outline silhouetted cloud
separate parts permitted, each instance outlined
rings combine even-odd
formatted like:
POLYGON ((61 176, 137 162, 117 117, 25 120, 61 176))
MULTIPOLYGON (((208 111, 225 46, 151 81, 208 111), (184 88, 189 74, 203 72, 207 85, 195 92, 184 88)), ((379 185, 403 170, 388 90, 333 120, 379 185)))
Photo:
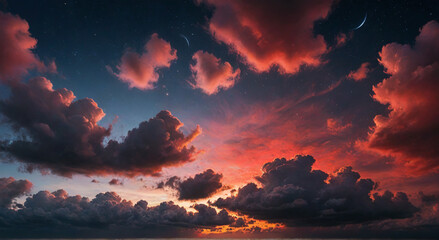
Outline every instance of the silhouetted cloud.
POLYGON ((439 149, 437 144, 439 140, 439 98, 439 83, 438 79, 439 71, 439 25, 436 21, 432 21, 423 26, 413 46, 394 43, 386 44, 380 53, 380 61, 389 77, 373 87, 374 99, 381 103, 389 106, 390 113, 386 116, 379 115, 374 118, 375 125, 366 144, 369 148, 377 150, 385 154, 392 154, 402 161, 413 171, 432 171, 439 168, 439 149))
POLYGON ((168 179, 164 182, 160 182, 157 186, 157 188, 162 188, 166 186, 177 190, 178 198, 180 200, 195 200, 200 199, 207 198, 211 196, 218 191, 223 188, 222 182, 223 175, 216 173, 213 170, 209 169, 201 173, 195 175, 194 177, 190 177, 182 181, 179 177, 175 176, 168 179))
POLYGON ((210 95, 215 94, 221 89, 227 89, 233 86, 238 79, 239 79, 240 69, 233 70, 233 69, 229 62, 221 62, 221 59, 216 58, 214 55, 200 50, 195 53, 192 58, 195 62, 195 64, 191 65, 192 76, 194 83, 190 82, 192 87, 201 89, 205 94, 210 95))
POLYGON ((1 237, 111 237, 125 237, 164 236, 187 236, 187 234, 193 234, 199 229, 231 224, 235 222, 235 218, 231 216, 224 209, 219 212, 212 208, 203 204, 194 205, 195 213, 189 212, 184 208, 176 205, 172 202, 163 202, 157 206, 149 207, 147 201, 141 200, 134 204, 130 201, 125 200, 113 192, 100 193, 92 200, 78 195, 70 196, 62 189, 51 193, 47 191, 41 191, 28 198, 21 209, 16 210, 0 209, 0 229, 1 237))
POLYGON ((159 37, 157 33, 154 33, 144 47, 144 52, 139 55, 139 54, 131 50, 127 50, 122 57, 121 62, 117 67, 120 73, 113 73, 122 81, 128 83, 130 88, 137 88, 143 90, 152 89, 159 78, 158 69, 170 67, 172 61, 177 59, 176 50, 172 48, 169 43, 159 37))
POLYGON ((193 146, 187 146, 202 130, 198 127, 186 137, 179 129, 183 124, 168 111, 162 111, 148 121, 141 122, 138 127, 130 130, 122 142, 111 140, 104 147, 103 140, 111 134, 111 127, 105 128, 97 124, 106 115, 93 99, 87 98, 74 101, 75 97, 72 91, 65 89, 53 90, 51 81, 41 77, 32 79, 27 83, 16 82, 11 87, 11 94, 8 99, 0 100, 0 111, 11 125, 17 130, 25 130, 29 138, 0 141, 0 152, 3 152, 5 161, 12 159, 24 163, 30 172, 34 169, 49 170, 56 175, 69 176, 74 174, 95 175, 103 175, 114 174, 128 176, 157 174, 163 167, 174 166, 192 161, 196 150, 193 146))
POLYGON ((10 178, 0 178, 0 208, 6 208, 11 206, 12 200, 16 198, 24 195, 29 192, 33 185, 32 183, 27 180, 16 180, 12 177, 8 177, 10 178))
POLYGON ((418 209, 410 203, 405 193, 399 192, 395 194, 387 191, 382 194, 376 193, 372 194, 375 184, 371 179, 360 179, 360 174, 354 171, 349 166, 340 169, 332 175, 319 170, 311 170, 315 161, 313 157, 297 155, 294 159, 287 160, 283 158, 266 163, 263 167, 263 174, 256 178, 262 185, 262 189, 252 182, 239 189, 238 194, 230 197, 217 199, 212 205, 245 214, 253 218, 283 223, 289 226, 329 226, 358 223, 377 220, 405 218, 411 217, 418 209))
POLYGON ((212 0, 198 0, 214 7, 213 14, 208 23, 208 28, 213 37, 218 41, 226 44, 235 52, 239 54, 248 66, 259 72, 266 72, 273 66, 278 66, 281 73, 296 73, 303 66, 317 66, 322 63, 321 56, 328 51, 327 45, 322 35, 315 35, 313 28, 315 22, 320 19, 326 18, 332 5, 332 1, 323 0, 305 1, 270 1, 254 3, 254 1, 212 0))

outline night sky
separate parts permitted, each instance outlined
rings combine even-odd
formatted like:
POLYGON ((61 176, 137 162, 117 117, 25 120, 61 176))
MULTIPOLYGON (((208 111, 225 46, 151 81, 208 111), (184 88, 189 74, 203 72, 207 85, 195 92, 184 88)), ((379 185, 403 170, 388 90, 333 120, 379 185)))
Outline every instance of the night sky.
POLYGON ((0 0, 0 238, 198 237, 267 237, 434 238, 439 230, 439 3, 435 1, 360 1, 340 0, 287 1, 237 0, 154 1, 128 0, 88 1, 46 1, 0 0))

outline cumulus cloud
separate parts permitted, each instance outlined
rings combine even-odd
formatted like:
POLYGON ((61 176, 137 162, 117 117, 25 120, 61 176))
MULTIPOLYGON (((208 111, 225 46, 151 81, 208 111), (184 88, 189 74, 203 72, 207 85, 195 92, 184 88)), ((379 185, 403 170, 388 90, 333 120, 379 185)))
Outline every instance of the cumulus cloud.
POLYGON ((368 67, 369 67, 369 63, 367 62, 361 64, 360 68, 354 71, 351 71, 347 76, 347 78, 352 79, 356 81, 360 81, 366 78, 368 73, 370 71, 368 67))
POLYGON ((432 171, 439 167, 439 149, 437 145, 439 141, 439 99, 439 23, 432 21, 422 27, 413 46, 394 43, 386 44, 380 53, 380 61, 389 77, 373 87, 373 98, 379 102, 388 105, 390 112, 387 116, 377 115, 374 120, 375 126, 368 139, 366 144, 369 148, 377 150, 385 154, 391 154, 404 161, 411 170, 418 172, 432 171))
POLYGON ((201 89, 204 93, 210 95, 215 94, 221 89, 227 89, 232 87, 239 78, 240 69, 233 70, 233 69, 229 62, 221 62, 221 59, 216 58, 214 55, 200 50, 195 53, 192 58, 195 62, 195 64, 191 65, 192 76, 194 83, 190 82, 192 87, 201 89))
POLYGON ((16 180, 12 177, 8 177, 10 178, 0 178, 0 208, 7 208, 11 206, 12 200, 18 197, 25 195, 25 194, 30 192, 30 190, 33 186, 31 182, 27 180, 16 180))
POLYGON ((21 209, 16 210, 0 209, 0 232, 3 237, 79 237, 141 237, 154 235, 169 236, 179 236, 180 229, 193 230, 231 224, 235 223, 235 218, 231 216, 224 210, 217 212, 214 208, 201 204, 194 205, 195 212, 189 212, 184 208, 176 205, 172 202, 163 202, 157 206, 148 206, 147 201, 141 200, 134 204, 130 201, 122 199, 119 195, 113 192, 100 193, 92 200, 78 195, 70 197, 67 192, 62 189, 54 192, 41 191, 28 198, 21 209))
POLYGON ((7 121, 17 130, 24 130, 26 137, 0 142, 0 151, 4 156, 4 161, 15 160, 24 163, 30 172, 34 169, 49 170, 55 174, 69 177, 73 174, 96 175, 103 175, 114 174, 127 176, 144 175, 152 175, 160 172, 163 167, 179 165, 193 160, 194 154, 198 153, 194 147, 188 145, 202 130, 198 127, 186 137, 179 129, 184 125, 168 111, 162 111, 148 121, 141 122, 138 127, 130 130, 122 142, 111 140, 104 147, 103 140, 111 134, 111 126, 105 128, 97 124, 106 115, 93 99, 87 98, 74 101, 75 97, 72 91, 65 89, 54 90, 51 82, 45 78, 40 77, 32 79, 27 83, 18 82, 11 86, 11 94, 9 98, 0 101, 0 112, 5 116, 7 121))
POLYGON ((32 51, 37 45, 37 40, 30 35, 28 22, 18 16, 6 13, 0 11, 0 23, 1 21, 0 30, 0 80, 6 81, 19 76, 28 72, 29 69, 35 68, 41 71, 56 71, 56 67, 53 61, 48 67, 42 62, 39 59, 32 51))
POLYGON ((190 177, 182 181, 179 177, 175 176, 170 178, 165 182, 160 182, 157 187, 162 188, 166 186, 177 190, 178 198, 180 200, 194 200, 207 198, 211 196, 217 192, 223 187, 222 182, 223 175, 221 174, 215 173, 211 168, 201 173, 195 175, 194 177, 190 177))
POLYGON ((177 59, 177 55, 176 50, 171 47, 170 43, 160 38, 157 33, 154 33, 144 47, 144 51, 140 54, 137 53, 131 50, 127 50, 122 57, 121 62, 117 67, 119 73, 114 74, 122 81, 128 83, 130 88, 137 88, 143 90, 154 89, 154 84, 158 81, 159 75, 158 70, 164 68, 169 68, 172 61, 177 59))
POLYGON ((214 7, 213 14, 208 23, 208 28, 213 37, 218 41, 226 44, 234 51, 239 54, 248 65, 258 72, 264 72, 277 65, 281 73, 296 73, 303 66, 317 66, 322 63, 321 56, 328 51, 327 45, 322 35, 315 35, 313 31, 314 24, 317 20, 326 18, 332 5, 332 1, 321 0, 307 1, 271 1, 254 3, 250 0, 243 1, 223 0, 198 0, 214 7))
POLYGON ((367 222, 376 220, 406 218, 411 216, 418 210, 409 201, 406 194, 401 192, 394 194, 388 191, 381 194, 377 193, 371 194, 375 184, 371 179, 360 179, 360 174, 347 167, 342 168, 331 175, 319 170, 313 170, 312 166, 315 161, 313 157, 297 155, 294 159, 287 160, 283 158, 266 163, 262 168, 263 174, 256 178, 263 187, 258 187, 255 183, 250 183, 239 189, 238 194, 230 197, 217 199, 213 204, 214 206, 245 214, 253 218, 283 223, 289 226, 328 226, 367 222))

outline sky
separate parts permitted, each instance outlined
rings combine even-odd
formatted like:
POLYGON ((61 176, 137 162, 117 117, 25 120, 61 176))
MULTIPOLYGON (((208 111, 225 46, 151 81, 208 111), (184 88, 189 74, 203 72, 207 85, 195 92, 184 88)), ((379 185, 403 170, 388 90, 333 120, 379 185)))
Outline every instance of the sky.
POLYGON ((355 1, 351 0, 275 1, 226 0, 164 1, 117 0, 101 1, 51 1, 1 0, 0 5, 0 236, 5 238, 182 237, 225 238, 258 237, 343 237, 432 238, 439 230, 439 5, 436 1, 355 1))

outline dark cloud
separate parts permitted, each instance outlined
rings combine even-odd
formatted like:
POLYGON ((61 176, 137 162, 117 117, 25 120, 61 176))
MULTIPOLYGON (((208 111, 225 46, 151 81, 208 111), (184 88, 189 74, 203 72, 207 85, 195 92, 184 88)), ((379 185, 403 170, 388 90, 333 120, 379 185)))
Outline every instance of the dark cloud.
POLYGON ((10 178, 0 178, 0 208, 5 208, 10 207, 13 200, 14 199, 18 197, 22 196, 29 192, 32 187, 32 183, 27 180, 16 180, 12 177, 8 177, 10 178))
POLYGON ((315 161, 312 156, 298 156, 292 160, 279 159, 266 163, 263 167, 263 174, 256 179, 262 184, 262 189, 252 182, 239 189, 238 194, 230 197, 217 199, 212 205, 245 214, 253 218, 284 223, 289 226, 326 226, 359 223, 377 220, 404 218, 410 217, 418 210, 409 201, 406 194, 399 192, 395 194, 387 191, 382 194, 376 193, 372 194, 375 184, 371 179, 360 179, 360 174, 347 167, 342 168, 332 175, 319 170, 313 170, 312 166, 315 161))
POLYGON ((193 146, 187 146, 202 130, 198 127, 186 137, 179 129, 183 124, 168 111, 162 111, 148 121, 141 122, 138 127, 130 130, 122 142, 111 140, 104 147, 103 140, 111 134, 111 126, 107 128, 98 125, 98 122, 106 115, 93 99, 85 98, 74 101, 75 97, 72 91, 65 89, 54 90, 50 81, 42 77, 32 79, 27 83, 18 82, 11 85, 11 96, 7 99, 0 101, 0 111, 11 125, 17 130, 25 130, 26 138, 0 142, 0 149, 7 161, 11 159, 24 163, 30 172, 34 169, 49 170, 56 175, 69 176, 74 174, 97 175, 113 174, 131 176, 146 174, 153 175, 161 171, 163 167, 174 166, 192 161, 196 150, 193 146))
POLYGON ((388 105, 390 113, 386 116, 378 115, 374 118, 375 125, 366 143, 366 147, 387 155, 393 155, 413 172, 430 172, 439 169, 439 119, 439 83, 438 79, 439 71, 439 23, 431 21, 423 26, 413 46, 394 43, 387 44, 381 49, 379 61, 389 76, 380 83, 373 87, 374 99, 383 104, 388 105))
POLYGON ((174 176, 170 178, 165 182, 160 182, 157 186, 157 188, 169 187, 177 190, 178 198, 180 200, 195 200, 200 199, 207 198, 211 196, 218 191, 223 188, 223 184, 221 182, 223 177, 222 174, 215 173, 213 170, 209 169, 201 173, 197 174, 193 177, 190 177, 182 181, 178 176, 174 176))
POLYGON ((186 230, 185 234, 193 233, 199 229, 231 224, 236 221, 224 210, 217 212, 214 208, 201 204, 194 205, 195 213, 189 212, 184 208, 176 205, 172 202, 164 202, 157 206, 149 207, 146 201, 141 200, 134 204, 130 201, 125 200, 113 192, 99 193, 93 200, 78 195, 70 197, 65 190, 59 190, 54 192, 40 191, 25 201, 23 208, 16 210, 0 209, 0 236, 5 237, 108 237, 143 237, 157 234, 164 236, 179 236, 179 232, 186 230))
POLYGON ((107 183, 110 185, 123 185, 123 182, 121 180, 114 178, 107 183))

